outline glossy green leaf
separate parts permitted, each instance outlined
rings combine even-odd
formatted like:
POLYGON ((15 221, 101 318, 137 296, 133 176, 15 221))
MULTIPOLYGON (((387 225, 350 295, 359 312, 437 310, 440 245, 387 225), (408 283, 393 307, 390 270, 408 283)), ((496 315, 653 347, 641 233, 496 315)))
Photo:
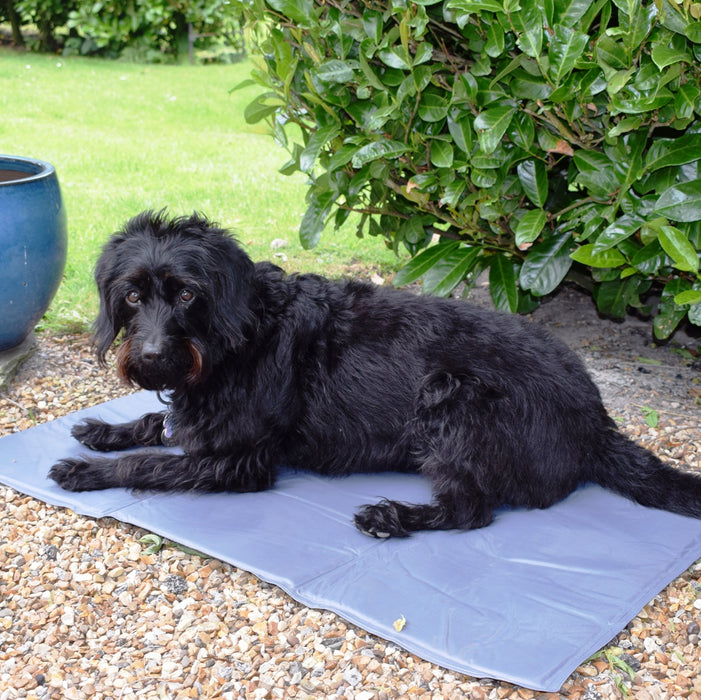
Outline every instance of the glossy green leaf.
POLYGON ((657 239, 655 239, 636 252, 631 259, 631 265, 640 272, 647 275, 654 275, 663 265, 667 264, 668 258, 657 239))
POLYGON ((615 70, 623 70, 629 68, 630 64, 630 57, 623 44, 604 34, 597 39, 595 53, 600 63, 615 70))
POLYGON ((609 249, 597 252, 596 253, 594 244, 586 244, 577 248, 570 256, 575 261, 594 268, 611 268, 618 267, 626 263, 626 258, 616 249, 609 249))
POLYGON ((323 63, 316 68, 315 74, 318 79, 324 82, 333 83, 347 83, 354 79, 356 62, 352 63, 335 59, 333 59, 323 63))
POLYGON ((672 334, 686 314, 686 309, 675 303, 675 299, 680 293, 689 289, 690 285, 687 281, 679 279, 673 279, 668 282, 663 289, 658 308, 658 314, 654 319, 653 324, 655 337, 659 339, 663 339, 668 337, 672 334))
POLYGON ((412 62, 413 67, 416 67, 432 59, 433 51, 433 46, 425 41, 417 46, 415 53, 413 57, 412 62))
POLYGON ((535 296, 543 296, 553 291, 562 281, 572 265, 570 250, 573 245, 570 231, 557 233, 537 244, 531 249, 521 268, 519 279, 521 288, 530 290, 535 296))
POLYGON ((496 170, 502 167, 504 159, 504 150, 498 147, 493 154, 485 154, 480 151, 473 154, 470 160, 471 164, 476 168, 486 169, 488 170, 492 169, 496 170))
POLYGON ((542 48, 543 33, 541 28, 536 28, 534 29, 525 31, 517 40, 517 44, 522 51, 527 55, 535 58, 540 56, 542 48))
POLYGON ((639 0, 624 0, 622 1, 614 0, 615 4, 619 7, 619 26, 623 31, 624 41, 631 52, 637 51, 641 43, 650 32, 654 24, 659 13, 658 9, 655 3, 645 5, 639 0))
POLYGON ((313 0, 267 0, 270 6, 282 14, 288 17, 298 24, 303 26, 307 26, 311 23, 315 16, 315 5, 313 0))
POLYGON ((469 72, 465 72, 455 77, 452 96, 453 104, 463 106, 475 104, 479 88, 476 78, 469 72))
POLYGON ((476 168, 472 168, 470 172, 470 177, 473 184, 477 187, 486 189, 492 187, 497 181, 498 177, 492 170, 486 171, 476 168))
POLYGON ((701 21, 700 21, 690 23, 685 27, 684 32, 687 38, 691 41, 696 44, 701 44, 701 21))
POLYGON ((326 220, 330 212, 330 204, 324 205, 320 204, 315 197, 313 198, 304 214, 301 222, 299 232, 300 241, 304 249, 309 249, 313 248, 317 245, 324 228, 326 220))
POLYGON ((514 57, 508 63, 502 64, 498 64, 503 66, 496 75, 493 80, 494 84, 500 82, 505 78, 511 75, 512 73, 517 72, 521 65, 520 58, 514 57))
POLYGON ((453 157, 454 155, 453 146, 448 142, 440 140, 431 141, 430 152, 431 163, 436 167, 443 168, 450 168, 453 164, 453 157))
POLYGON ((662 88, 652 94, 644 95, 630 93, 627 91, 619 93, 613 96, 611 100, 611 109, 614 114, 620 113, 633 114, 645 113, 659 109, 674 99, 670 89, 662 88))
POLYGON ((662 0, 658 3, 662 11, 661 11, 659 19, 662 26, 683 36, 687 23, 682 13, 675 10, 671 3, 678 4, 672 0, 662 0))
POLYGON ((386 87, 370 65, 362 52, 359 55, 359 65, 363 73, 369 84, 377 90, 384 91, 386 87))
POLYGON ((520 99, 537 100, 544 100, 550 97, 553 91, 552 87, 548 83, 545 78, 540 75, 533 76, 522 71, 514 76, 510 84, 510 88, 513 96, 520 99))
POLYGON ((659 241, 662 247, 665 251, 672 259, 676 268, 683 271, 694 272, 698 272, 699 268, 699 261, 697 252, 685 234, 678 229, 672 226, 661 226, 659 233, 659 241))
POLYGON ((666 67, 675 63, 680 62, 691 63, 693 59, 689 52, 684 49, 678 49, 660 44, 656 44, 651 51, 651 57, 656 66, 661 70, 666 67))
POLYGON ((508 128, 515 111, 514 107, 506 106, 501 106, 488 109, 480 113, 474 120, 474 126, 477 131, 478 139, 481 150, 487 154, 491 153, 496 149, 508 128))
POLYGON ((480 251, 478 247, 467 247, 461 246, 448 252, 427 271, 423 279, 422 289, 425 293, 437 296, 447 296, 465 277, 471 270, 480 251))
POLYGON ((619 93, 634 76, 634 68, 616 71, 612 73, 609 70, 608 83, 606 89, 609 95, 613 96, 619 93))
POLYGON ((555 15, 554 18, 555 23, 569 27, 576 26, 592 5, 591 0, 558 0, 553 3, 555 15))
POLYGON ((487 27, 487 40, 484 47, 488 56, 496 58, 503 53, 505 46, 504 31, 499 23, 495 22, 490 22, 487 27))
POLYGON ((400 142, 388 140, 382 141, 375 141, 360 148, 355 154, 352 159, 352 164, 354 168, 359 169, 365 164, 379 158, 392 158, 405 153, 408 149, 407 145, 400 142))
POLYGON ((613 166, 613 163, 608 155, 599 151, 579 149, 574 154, 574 162, 580 172, 595 171, 613 166))
POLYGON ((503 12, 503 5, 497 0, 448 0, 446 6, 448 9, 455 10, 466 13, 478 13, 483 11, 490 12, 503 12))
POLYGON ((546 167, 542 161, 530 159, 519 163, 517 167, 517 173, 525 194, 536 207, 543 208, 548 195, 548 177, 546 167))
POLYGON ((392 104, 385 107, 382 107, 374 111, 369 115, 366 124, 366 129, 371 132, 376 132, 382 129, 386 122, 396 115, 396 106, 392 104))
POLYGON ((392 68, 403 70, 409 70, 411 67, 411 60, 405 49, 401 46, 394 46, 389 49, 378 52, 378 56, 383 63, 392 68))
POLYGON ((411 74, 415 85, 418 92, 422 92, 427 88, 431 81, 433 73, 431 66, 416 66, 411 74))
POLYGON ((418 113, 421 119, 427 122, 439 122, 446 118, 448 112, 449 104, 447 100, 442 96, 434 92, 427 91, 423 93, 418 109, 418 113))
POLYGON ((252 102, 248 104, 244 110, 244 118, 247 123, 251 124, 255 124, 272 115, 279 109, 282 104, 278 96, 274 93, 266 93, 256 97, 252 102))
POLYGON ((445 187, 440 202, 441 205, 447 205, 451 207, 456 207, 467 186, 467 181, 463 179, 455 180, 445 187))
POLYGON ((550 43, 548 51, 550 75, 555 84, 559 85, 572 70, 577 60, 582 54, 588 43, 589 36, 572 28, 558 24, 555 28, 553 34, 550 38, 550 43))
POLYGON ((516 245, 520 248, 525 245, 534 242, 540 235, 547 221, 547 217, 546 212, 541 209, 534 209, 525 213, 518 222, 515 228, 515 239, 516 245))
POLYGON ((626 314, 628 304, 626 296, 625 282, 617 281, 602 282, 594 291, 594 296, 598 309, 602 314, 616 318, 624 318, 626 314))
POLYGON ((691 119, 699 103, 699 97, 701 94, 701 89, 695 84, 689 82, 681 85, 675 97, 674 106, 677 119, 691 119))
POLYGON ((599 253, 611 248, 630 237, 639 230, 644 221, 640 216, 633 214, 624 214, 606 227, 597 238, 594 244, 594 252, 599 253))
POLYGON ((409 244, 416 249, 420 249, 426 238, 426 232, 422 217, 416 216, 404 221, 399 228, 398 234, 401 235, 403 242, 409 244))
POLYGON ((318 157, 321 150, 327 142, 336 137, 340 132, 340 127, 336 125, 322 127, 316 130, 310 138, 305 148, 300 155, 299 168, 304 172, 309 172, 313 167, 318 157))
POLYGON ((701 134, 687 134, 676 138, 664 139, 660 138, 653 141, 645 158, 645 170, 652 172, 664 167, 683 164, 701 159, 701 134))
POLYGON ((448 130, 456 146, 465 153, 471 153, 473 145, 473 133, 471 127, 471 118, 466 115, 455 118, 448 116, 447 121, 448 130))
POLYGON ((643 122, 643 117, 639 115, 622 118, 615 126, 613 126, 608 132, 608 136, 611 138, 616 137, 622 134, 638 129, 643 122))
POLYGON ((542 50, 544 29, 543 28, 544 22, 541 8, 535 3, 523 4, 522 2, 520 11, 511 14, 511 20, 516 31, 517 41, 517 46, 528 56, 535 58, 539 58, 542 50))
POLYGON ((384 31, 384 20, 381 12, 369 10, 363 11, 362 19, 363 27, 366 34, 375 44, 380 44, 384 31))
POLYGON ((697 304, 701 303, 701 290, 687 290, 674 295, 674 300, 675 304, 681 305, 692 304, 697 304))
POLYGON ((697 303, 690 306, 687 312, 687 317, 689 322, 697 326, 701 326, 701 303, 697 303))
POLYGON ((403 267, 395 274, 393 281, 394 286, 403 286, 422 278, 438 261, 458 247, 459 242, 455 241, 442 242, 425 249, 415 256, 403 267))
POLYGON ((518 147, 526 151, 530 150, 535 138, 535 127, 531 118, 521 112, 517 112, 514 116, 511 122, 507 133, 511 141, 518 147))
POLYGON ((577 150, 574 154, 574 162, 579 171, 575 178, 576 182, 596 197, 606 199, 612 196, 618 189, 621 183, 614 163, 606 154, 595 151, 577 150))
POLYGON ((328 171, 332 172, 342 167, 351 161, 354 155, 360 149, 356 146, 350 145, 344 145, 330 157, 326 165, 328 171))
POLYGON ((672 220, 680 222, 691 222, 701 220, 701 179, 681 183, 668 188, 659 198, 654 208, 655 212, 672 220))
POLYGON ((519 295, 514 263, 507 257, 503 255, 496 255, 492 257, 489 269, 489 285, 490 295, 495 308, 513 313, 518 312, 519 300, 519 295))

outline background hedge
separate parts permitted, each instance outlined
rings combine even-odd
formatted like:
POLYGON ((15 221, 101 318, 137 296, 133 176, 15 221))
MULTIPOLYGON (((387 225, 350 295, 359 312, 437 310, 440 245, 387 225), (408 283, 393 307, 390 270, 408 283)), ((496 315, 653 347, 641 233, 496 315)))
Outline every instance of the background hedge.
POLYGON ((0 0, 0 20, 11 23, 14 43, 25 44, 24 33, 32 24, 37 33, 28 33, 30 47, 45 51, 60 51, 65 54, 98 55, 110 58, 123 58, 151 62, 169 62, 188 54, 188 24, 199 37, 197 46, 199 59, 222 61, 243 51, 243 39, 241 31, 241 0, 100 0, 0 0))
POLYGON ((653 314, 656 337, 666 338, 684 318, 701 326, 701 164, 701 3, 627 0, 545 0, 519 4, 519 0, 324 0, 251 0, 247 44, 257 48, 257 65, 252 78, 266 89, 246 110, 249 122, 268 120, 276 138, 292 155, 282 172, 302 171, 308 176, 307 209, 299 230, 304 246, 314 246, 328 223, 338 226, 356 211, 359 235, 382 236, 393 247, 405 246, 415 257, 395 278, 398 285, 422 278, 425 291, 445 295, 487 269, 495 306, 511 311, 527 311, 566 280, 574 280, 591 291, 601 312, 621 318, 631 306, 653 314), (645 302, 656 289, 659 301, 652 310, 645 302))

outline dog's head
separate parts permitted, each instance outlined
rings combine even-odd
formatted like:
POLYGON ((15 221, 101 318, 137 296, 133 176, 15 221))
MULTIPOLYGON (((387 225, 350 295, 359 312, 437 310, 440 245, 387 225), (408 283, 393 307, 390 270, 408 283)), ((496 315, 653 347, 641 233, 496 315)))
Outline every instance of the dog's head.
POLYGON ((225 231, 198 214, 188 217, 168 218, 164 211, 157 213, 147 211, 130 220, 121 231, 114 234, 106 245, 98 261, 95 276, 100 296, 100 311, 95 324, 95 339, 99 361, 104 362, 107 351, 123 328, 123 341, 117 351, 117 370, 126 381, 151 390, 176 390, 203 380, 222 353, 241 345, 251 314, 249 304, 253 262, 225 231))

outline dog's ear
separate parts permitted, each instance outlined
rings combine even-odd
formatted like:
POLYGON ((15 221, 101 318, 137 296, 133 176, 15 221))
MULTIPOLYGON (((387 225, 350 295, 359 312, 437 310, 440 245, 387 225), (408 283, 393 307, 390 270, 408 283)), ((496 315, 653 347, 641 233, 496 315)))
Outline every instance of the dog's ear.
POLYGON ((246 338, 246 329, 251 327, 254 321, 254 317, 251 305, 254 265, 250 258, 232 237, 222 230, 217 230, 216 247, 217 260, 212 269, 212 279, 214 302, 211 312, 212 331, 222 336, 227 347, 233 349, 240 345, 246 338))
POLYGON ((104 365, 106 353, 117 337, 124 323, 120 310, 120 300, 114 298, 112 284, 114 277, 112 269, 116 254, 116 243, 113 238, 105 246, 96 266, 95 273, 95 279, 99 294, 100 306, 98 315, 93 325, 94 340, 97 356, 100 363, 104 365))

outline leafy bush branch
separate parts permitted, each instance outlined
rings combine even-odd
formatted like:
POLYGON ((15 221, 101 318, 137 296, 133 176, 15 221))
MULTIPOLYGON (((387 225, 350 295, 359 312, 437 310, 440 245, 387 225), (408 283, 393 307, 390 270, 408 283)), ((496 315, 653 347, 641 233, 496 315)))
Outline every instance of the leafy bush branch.
POLYGON ((661 294, 654 322, 657 337, 667 337, 684 318, 701 326, 701 86, 701 3, 692 1, 588 0, 542 0, 522 4, 515 0, 253 0, 248 7, 248 45, 256 47, 258 64, 251 78, 266 89, 247 109, 248 121, 268 120, 276 139, 291 152, 283 173, 300 171, 308 175, 307 209, 299 228, 303 245, 313 247, 327 225, 341 226, 353 211, 358 215, 358 235, 382 236, 390 246, 404 246, 415 256, 394 280, 400 285, 421 278, 426 291, 444 295, 487 270, 495 306, 512 311, 528 310, 569 278, 591 290, 602 313, 621 317, 630 306, 643 309, 653 285, 661 294))

